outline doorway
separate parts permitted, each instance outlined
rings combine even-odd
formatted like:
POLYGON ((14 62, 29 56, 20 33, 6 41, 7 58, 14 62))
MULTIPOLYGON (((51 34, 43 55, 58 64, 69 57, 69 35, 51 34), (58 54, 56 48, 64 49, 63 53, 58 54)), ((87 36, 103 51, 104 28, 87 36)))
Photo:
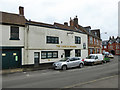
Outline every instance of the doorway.
POLYGON ((19 68, 21 67, 21 49, 3 49, 2 52, 2 69, 6 69, 19 68))
POLYGON ((64 50, 65 52, 65 58, 68 57, 70 57, 70 51, 72 50, 64 50))
POLYGON ((39 66, 39 59, 40 53, 38 52, 34 52, 34 64, 35 66, 39 66))

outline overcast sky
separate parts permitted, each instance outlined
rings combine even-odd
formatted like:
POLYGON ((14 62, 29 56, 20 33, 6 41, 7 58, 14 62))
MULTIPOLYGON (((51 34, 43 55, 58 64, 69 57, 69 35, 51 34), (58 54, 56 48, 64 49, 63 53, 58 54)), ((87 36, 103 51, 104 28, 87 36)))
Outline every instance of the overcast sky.
POLYGON ((20 12, 18 10, 19 6, 23 6, 24 8, 25 17, 28 19, 32 19, 30 20, 41 22, 53 24, 55 22, 61 23, 63 24, 65 22, 69 22, 71 16, 72 20, 77 14, 79 20, 79 24, 83 26, 91 26, 92 29, 100 29, 101 31, 102 39, 105 40, 109 38, 109 36, 117 36, 118 34, 118 1, 120 0, 0 0, 0 11, 8 12, 12 13, 16 13, 20 12), (104 32, 107 32, 107 34, 104 34, 104 32))

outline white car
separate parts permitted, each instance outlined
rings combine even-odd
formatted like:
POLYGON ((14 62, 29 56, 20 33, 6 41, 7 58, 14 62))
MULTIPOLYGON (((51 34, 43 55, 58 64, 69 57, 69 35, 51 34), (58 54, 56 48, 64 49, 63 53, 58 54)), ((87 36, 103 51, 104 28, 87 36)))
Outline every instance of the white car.
POLYGON ((84 60, 79 57, 72 57, 70 58, 65 58, 54 63, 53 64, 53 68, 56 69, 60 69, 65 70, 69 68, 76 67, 80 67, 81 69, 84 65, 84 60))
POLYGON ((84 64, 91 64, 89 65, 100 64, 101 63, 102 65, 104 57, 102 54, 91 54, 84 60, 84 64))

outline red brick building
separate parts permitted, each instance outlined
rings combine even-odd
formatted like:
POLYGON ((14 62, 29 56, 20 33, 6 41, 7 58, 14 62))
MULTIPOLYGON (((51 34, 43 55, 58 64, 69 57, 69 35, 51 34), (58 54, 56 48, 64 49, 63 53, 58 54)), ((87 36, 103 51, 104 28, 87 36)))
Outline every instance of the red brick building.
POLYGON ((97 29, 91 30, 91 27, 90 26, 84 27, 78 24, 78 20, 77 16, 72 20, 70 17, 70 26, 75 27, 78 29, 80 29, 80 30, 88 35, 88 55, 91 54, 102 53, 102 40, 100 36, 100 29, 97 29))
POLYGON ((103 53, 106 52, 112 53, 114 55, 120 55, 120 37, 114 38, 114 36, 113 36, 108 39, 110 40, 104 41, 102 43, 102 51, 103 53), (106 43, 106 44, 105 45, 105 43, 106 43))

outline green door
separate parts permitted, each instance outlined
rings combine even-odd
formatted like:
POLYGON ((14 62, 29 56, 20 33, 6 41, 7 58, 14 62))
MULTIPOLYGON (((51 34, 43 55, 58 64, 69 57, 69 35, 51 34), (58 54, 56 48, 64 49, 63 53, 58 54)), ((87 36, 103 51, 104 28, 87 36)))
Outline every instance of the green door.
POLYGON ((9 54, 7 52, 3 51, 2 52, 2 69, 8 69, 9 67, 9 54))
POLYGON ((21 66, 21 59, 20 50, 3 50, 2 53, 2 68, 4 69, 13 68, 17 68, 21 66))

